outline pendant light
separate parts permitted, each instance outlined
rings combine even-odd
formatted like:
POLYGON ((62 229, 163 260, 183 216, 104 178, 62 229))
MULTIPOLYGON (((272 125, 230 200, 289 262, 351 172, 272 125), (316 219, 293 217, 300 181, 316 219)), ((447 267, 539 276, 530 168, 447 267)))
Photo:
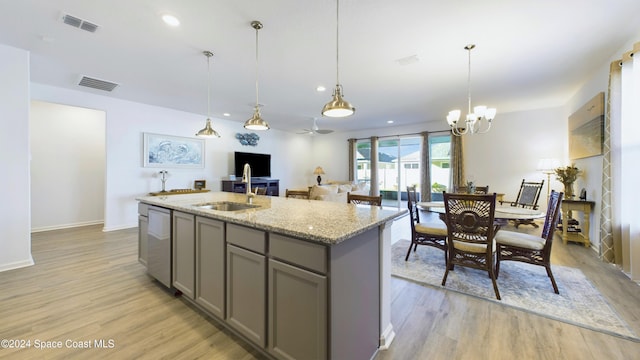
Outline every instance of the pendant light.
POLYGON ((337 4, 336 9, 336 86, 333 92, 332 100, 325 105, 322 110, 322 115, 330 117, 346 117, 351 115, 355 112, 355 108, 347 101, 342 98, 343 89, 339 81, 339 0, 335 0, 337 4))
POLYGON ((263 27, 262 23, 258 21, 252 21, 251 26, 255 29, 256 33, 256 80, 255 84, 256 90, 256 103, 253 116, 248 120, 244 123, 244 128, 251 130, 269 130, 269 125, 266 121, 261 118, 259 107, 258 96, 258 89, 259 91, 258 82, 258 30, 262 29, 263 27))
POLYGON ((210 59, 214 54, 210 51, 203 51, 203 53, 207 58, 207 66, 208 70, 207 85, 208 90, 207 95, 207 116, 205 128, 202 129, 197 132, 195 136, 203 137, 207 138, 220 137, 219 133, 213 129, 211 125, 210 112, 210 59))

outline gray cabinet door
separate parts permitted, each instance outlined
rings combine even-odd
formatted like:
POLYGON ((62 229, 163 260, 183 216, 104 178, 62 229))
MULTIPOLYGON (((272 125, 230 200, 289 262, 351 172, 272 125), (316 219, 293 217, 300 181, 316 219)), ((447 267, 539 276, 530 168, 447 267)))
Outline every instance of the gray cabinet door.
POLYGON ((146 267, 147 266, 148 248, 148 216, 139 215, 138 218, 138 261, 146 267))
POLYGON ((268 351, 278 358, 287 359, 327 359, 327 277, 317 274, 274 260, 270 258, 268 271, 269 277, 269 316, 268 351))
POLYGON ((191 299, 195 299, 195 215, 174 211, 173 216, 173 264, 172 268, 173 282, 173 286, 191 299))
POLYGON ((207 311, 221 319, 224 319, 225 299, 225 231, 224 222, 197 216, 196 221, 196 289, 195 300, 199 304, 207 311))
POLYGON ((261 347, 266 347, 266 267, 265 256, 228 244, 227 249, 227 323, 245 336, 255 344, 261 347))

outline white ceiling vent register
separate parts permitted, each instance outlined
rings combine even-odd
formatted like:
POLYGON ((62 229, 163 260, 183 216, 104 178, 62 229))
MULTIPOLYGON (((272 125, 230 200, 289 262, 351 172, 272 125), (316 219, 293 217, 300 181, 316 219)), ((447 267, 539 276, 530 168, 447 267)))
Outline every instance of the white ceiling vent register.
POLYGON ((77 17, 67 14, 63 14, 62 19, 65 24, 84 30, 93 33, 95 33, 99 26, 95 24, 77 17))
POLYGON ((104 80, 89 77, 82 75, 78 84, 78 85, 96 89, 106 91, 112 91, 115 87, 119 86, 119 84, 112 82, 104 80))

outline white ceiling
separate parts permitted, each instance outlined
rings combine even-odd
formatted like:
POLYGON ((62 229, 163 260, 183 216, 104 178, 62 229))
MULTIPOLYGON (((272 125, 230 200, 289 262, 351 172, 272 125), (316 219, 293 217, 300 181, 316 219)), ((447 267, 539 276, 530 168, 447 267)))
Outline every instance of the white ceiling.
POLYGON ((355 116, 340 119, 322 118, 319 111, 329 99, 336 80, 336 1, 330 0, 0 0, 0 43, 29 50, 31 54, 31 80, 36 82, 182 110, 203 115, 203 125, 207 110, 207 62, 202 50, 214 52, 211 68, 211 115, 220 118, 227 111, 230 119, 242 123, 251 116, 255 98, 255 30, 249 25, 252 20, 260 20, 265 27, 259 32, 259 86, 263 117, 273 128, 294 132, 311 127, 312 117, 318 117, 318 127, 340 131, 391 126, 385 122, 392 120, 398 125, 440 120, 446 129, 445 116, 450 109, 461 108, 465 114, 467 91, 467 43, 477 44, 471 59, 472 102, 498 107, 497 124, 501 113, 564 105, 590 73, 603 65, 615 51, 640 32, 640 23, 633 17, 640 13, 640 0, 344 0, 340 4, 340 81, 344 88, 344 97, 357 108, 355 116), (111 93, 77 86, 81 74, 121 84, 111 93), (66 13, 100 25, 98 32, 90 33, 64 24, 60 19, 66 13), (166 12, 180 18, 180 28, 170 28, 159 19, 166 12), (398 59, 417 56, 418 62, 401 65, 398 59), (324 85, 328 90, 321 94, 316 91, 317 85, 324 85))

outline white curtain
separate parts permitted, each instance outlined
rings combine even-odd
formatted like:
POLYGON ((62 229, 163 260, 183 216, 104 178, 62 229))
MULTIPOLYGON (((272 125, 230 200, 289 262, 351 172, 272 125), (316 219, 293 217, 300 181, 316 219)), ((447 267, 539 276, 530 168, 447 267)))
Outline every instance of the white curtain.
MULTIPOLYGON (((640 192, 637 185, 640 178, 640 169, 637 165, 640 159, 640 100, 640 43, 636 43, 631 51, 623 55, 621 73, 620 96, 619 145, 612 144, 613 161, 619 156, 619 167, 613 162, 613 172, 612 176, 616 176, 619 168, 619 190, 614 182, 613 191, 619 198, 619 203, 612 199, 613 212, 614 216, 619 211, 620 216, 619 223, 615 225, 621 233, 621 245, 623 270, 629 274, 633 280, 640 280, 640 220, 639 216, 640 192), (632 56, 633 52, 639 56, 632 56)), ((612 136, 612 141, 618 141, 615 132, 612 136)), ((612 128, 617 126, 612 118, 612 128)))

